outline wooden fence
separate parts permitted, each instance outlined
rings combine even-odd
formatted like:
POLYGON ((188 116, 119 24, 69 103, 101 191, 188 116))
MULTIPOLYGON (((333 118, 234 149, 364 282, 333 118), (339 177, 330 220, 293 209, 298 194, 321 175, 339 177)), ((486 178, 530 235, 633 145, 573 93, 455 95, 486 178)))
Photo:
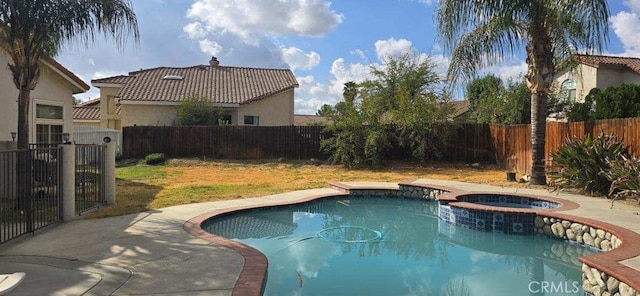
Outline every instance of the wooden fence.
MULTIPOLYGON (((640 157, 640 118, 628 118, 624 119, 613 119, 588 122, 574 122, 570 123, 554 122, 547 122, 546 130, 545 153, 545 157, 548 166, 553 166, 553 161, 549 155, 566 142, 567 138, 583 138, 588 134, 597 135, 601 133, 608 134, 614 134, 620 137, 627 148, 629 153, 634 155, 640 157)), ((520 173, 529 173, 531 162, 531 140, 530 125, 516 125, 512 126, 491 126, 491 137, 495 147, 496 162, 507 170, 516 171, 520 173)))
MULTIPOLYGON (((326 158, 327 156, 320 152, 320 141, 326 137, 322 127, 310 126, 254 127, 250 126, 214 126, 210 127, 124 127, 123 132, 123 157, 141 158, 151 153, 164 153, 170 157, 202 157, 235 159, 284 158, 295 159, 326 158)), ((461 124, 450 147, 442 148, 444 159, 448 161, 467 162, 487 162, 496 163, 505 169, 523 174, 529 173, 531 161, 530 125, 514 125, 510 126, 479 124, 461 124)), ((565 142, 567 138, 581 138, 590 133, 596 135, 601 133, 618 135, 624 142, 630 153, 640 157, 640 118, 628 118, 572 123, 548 122, 546 129, 546 157, 548 165, 553 165, 549 155, 565 142)))
POLYGON ((141 158, 152 153, 163 153, 169 157, 195 157, 225 159, 254 159, 277 158, 283 157, 293 159, 300 159, 319 158, 324 157, 320 151, 320 142, 324 137, 323 128, 318 126, 291 126, 269 127, 241 126, 208 126, 186 127, 165 127, 139 126, 123 128, 123 157, 132 158, 141 158))

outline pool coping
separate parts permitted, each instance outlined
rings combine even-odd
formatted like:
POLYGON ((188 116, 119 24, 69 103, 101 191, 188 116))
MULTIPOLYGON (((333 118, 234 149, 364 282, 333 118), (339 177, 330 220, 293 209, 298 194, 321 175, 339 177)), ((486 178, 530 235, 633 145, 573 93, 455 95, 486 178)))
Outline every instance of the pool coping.
POLYGON ((447 186, 425 183, 413 183, 418 179, 412 179, 407 181, 397 183, 361 182, 329 182, 330 187, 342 192, 302 196, 294 200, 271 201, 255 205, 238 206, 215 210, 195 217, 185 222, 183 226, 184 230, 194 236, 231 249, 239 253, 245 260, 233 290, 233 295, 261 295, 266 281, 268 262, 266 256, 256 249, 242 243, 209 233, 202 229, 201 224, 207 220, 217 216, 229 214, 240 211, 266 207, 280 206, 297 204, 334 196, 348 196, 352 190, 398 190, 401 185, 448 191, 440 195, 439 200, 446 201, 452 205, 471 209, 513 213, 521 213, 532 214, 571 221, 608 231, 621 240, 621 245, 617 248, 588 256, 580 257, 579 261, 619 280, 635 290, 640 292, 640 271, 620 262, 628 259, 640 256, 640 233, 609 223, 564 213, 562 212, 580 208, 579 204, 565 199, 542 196, 532 194, 510 193, 491 191, 466 191, 447 186), (531 209, 498 207, 458 201, 458 197, 470 194, 509 194, 554 202, 560 205, 556 208, 539 208, 531 209))

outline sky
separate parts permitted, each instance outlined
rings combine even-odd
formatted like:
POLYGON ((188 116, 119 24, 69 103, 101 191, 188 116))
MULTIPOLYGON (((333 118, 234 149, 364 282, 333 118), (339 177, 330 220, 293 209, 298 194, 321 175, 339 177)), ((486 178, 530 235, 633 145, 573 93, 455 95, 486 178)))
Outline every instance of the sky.
MULTIPOLYGON (((55 59, 89 84, 92 79, 126 74, 132 71, 163 66, 172 67, 184 67, 206 64, 215 55, 223 66, 274 68, 290 68, 301 86, 295 90, 295 114, 314 114, 324 104, 333 105, 341 100, 344 83, 350 81, 359 82, 369 78, 370 65, 381 65, 381 57, 402 53, 412 50, 429 56, 438 66, 438 72, 445 73, 449 59, 437 37, 435 15, 437 0, 243 0, 132 0, 134 12, 137 16, 140 34, 140 42, 129 41, 119 48, 112 39, 99 36, 89 45, 73 42, 66 44, 55 59)), ((611 15, 609 26, 609 43, 602 54, 640 57, 640 0, 608 0, 611 15)), ((505 57, 504 62, 485 70, 504 79, 521 77, 527 68, 521 53, 511 57, 505 57)), ((77 96, 82 102, 99 96, 99 89, 92 87, 88 92, 77 96)))

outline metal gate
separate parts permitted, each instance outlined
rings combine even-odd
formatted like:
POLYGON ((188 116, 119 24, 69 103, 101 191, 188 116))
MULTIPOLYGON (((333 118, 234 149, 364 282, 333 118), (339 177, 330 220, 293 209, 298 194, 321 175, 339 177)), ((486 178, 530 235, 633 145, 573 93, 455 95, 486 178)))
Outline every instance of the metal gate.
POLYGON ((61 149, 57 147, 39 148, 25 150, 17 150, 0 152, 0 243, 17 237, 27 233, 31 233, 41 228, 60 221, 62 216, 61 197, 61 149))
POLYGON ((80 215, 106 205, 105 189, 104 184, 104 166, 105 148, 101 145, 76 145, 75 158, 76 156, 75 187, 76 214, 80 215))

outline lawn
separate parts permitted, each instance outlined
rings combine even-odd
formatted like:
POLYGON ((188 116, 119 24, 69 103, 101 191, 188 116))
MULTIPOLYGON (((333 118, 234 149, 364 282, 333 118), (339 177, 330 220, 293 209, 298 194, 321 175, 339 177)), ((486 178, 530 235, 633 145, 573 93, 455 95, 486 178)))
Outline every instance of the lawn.
POLYGON ((373 181, 398 182, 416 178, 444 179, 504 186, 523 187, 527 184, 506 181, 506 171, 495 166, 484 165, 477 169, 468 164, 454 163, 390 163, 380 169, 348 169, 338 165, 321 164, 317 165, 302 161, 286 162, 270 161, 205 161, 194 159, 175 159, 162 166, 148 166, 130 162, 120 163, 116 169, 116 204, 101 209, 85 217, 93 218, 124 215, 176 205, 212 201, 254 197, 297 190, 327 187, 329 181, 373 181))

